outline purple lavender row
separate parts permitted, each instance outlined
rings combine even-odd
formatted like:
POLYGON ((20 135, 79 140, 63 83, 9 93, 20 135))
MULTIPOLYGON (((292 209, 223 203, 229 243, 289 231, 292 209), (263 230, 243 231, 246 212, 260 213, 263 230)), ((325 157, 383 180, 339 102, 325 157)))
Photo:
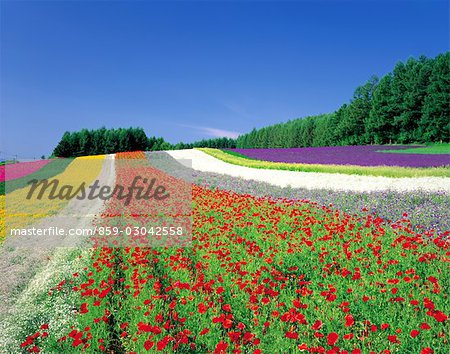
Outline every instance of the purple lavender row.
POLYGON ((440 154, 399 154, 378 152, 378 150, 396 150, 410 148, 412 146, 389 146, 371 145, 369 146, 347 146, 325 147, 291 148, 249 149, 229 149, 254 159, 277 162, 295 163, 316 164, 358 165, 361 166, 384 166, 417 167, 431 167, 450 166, 450 155, 440 154))

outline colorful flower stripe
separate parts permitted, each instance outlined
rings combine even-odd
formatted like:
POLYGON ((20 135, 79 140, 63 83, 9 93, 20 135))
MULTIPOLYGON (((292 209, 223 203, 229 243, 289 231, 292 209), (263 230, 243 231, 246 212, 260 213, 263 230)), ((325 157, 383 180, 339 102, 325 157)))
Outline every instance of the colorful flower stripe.
POLYGON ((0 182, 0 195, 4 195, 6 193, 10 193, 15 190, 26 187, 31 180, 36 179, 40 180, 44 179, 48 179, 60 173, 74 160, 69 158, 59 158, 52 160, 46 165, 40 169, 26 176, 13 180, 0 182))
POLYGON ((450 167, 445 167, 422 168, 410 167, 386 166, 364 166, 336 164, 321 164, 291 163, 267 161, 249 158, 235 152, 231 152, 226 150, 221 150, 209 148, 199 148, 197 149, 227 163, 248 167, 259 169, 266 169, 283 170, 305 172, 332 173, 338 173, 356 175, 378 176, 398 178, 409 177, 450 177, 450 167))
MULTIPOLYGON (((189 233, 191 232, 190 217, 192 210, 192 188, 191 184, 173 177, 166 173, 151 166, 143 152, 116 153, 116 184, 127 187, 131 186, 135 177, 142 177, 137 186, 147 187, 149 183, 141 183, 145 177, 148 181, 155 180, 154 189, 158 186, 163 186, 171 197, 164 200, 131 198, 128 202, 121 199, 116 195, 109 200, 104 215, 105 220, 101 222, 101 226, 111 226, 112 222, 117 227, 137 226, 146 227, 155 223, 159 226, 163 222, 183 223, 189 233)), ((118 235, 117 244, 112 243, 114 238, 110 236, 103 238, 98 238, 94 241, 100 245, 107 245, 119 246, 119 242, 126 242, 128 246, 156 246, 151 242, 156 242, 155 238, 146 241, 142 238, 136 240, 118 235)), ((181 242, 181 238, 174 237, 165 239, 161 238, 158 242, 181 242)))
POLYGON ((204 188, 217 188, 231 191, 241 194, 249 194, 256 197, 262 197, 276 199, 283 199, 315 202, 320 205, 331 205, 335 208, 350 214, 366 215, 368 211, 388 221, 403 219, 405 212, 411 221, 413 229, 422 233, 426 231, 438 236, 446 230, 450 230, 450 221, 448 217, 450 201, 450 194, 443 192, 436 193, 420 191, 408 192, 385 191, 379 192, 346 192, 323 189, 285 188, 262 182, 216 173, 199 171, 183 166, 168 154, 164 152, 152 153, 147 153, 147 157, 153 163, 157 162, 157 167, 180 178, 190 181, 204 188))
MULTIPOLYGON (((71 282, 58 284, 49 296, 66 296, 67 292, 79 294, 78 312, 72 326, 62 337, 45 321, 22 342, 22 348, 29 351, 70 352, 114 352, 137 353, 153 352, 238 353, 291 353, 301 351, 313 353, 444 353, 448 347, 448 316, 450 311, 446 291, 449 287, 450 242, 437 239, 432 241, 410 229, 407 218, 387 226, 381 218, 351 216, 331 208, 305 202, 278 202, 222 191, 194 187, 194 231, 192 248, 98 248, 84 274, 75 273, 71 282)), ((133 173, 125 164, 117 169, 119 180, 133 173)))
MULTIPOLYGON (((1 215, 0 232, 0 244, 6 235, 6 229, 27 227, 42 218, 56 214, 60 209, 68 203, 68 200, 55 199, 51 200, 48 198, 51 188, 48 188, 42 196, 41 201, 35 198, 27 199, 29 188, 21 188, 9 193, 5 196, 0 196, 1 215)), ((105 155, 99 155, 97 156, 81 157, 77 158, 61 173, 53 177, 59 180, 60 185, 67 185, 78 186, 85 181, 89 185, 100 173, 105 155)))
POLYGON ((16 164, 9 164, 0 166, 0 181, 8 181, 23 177, 32 173, 38 170, 48 164, 52 160, 38 160, 38 161, 15 163, 16 164))
POLYGON ((383 146, 372 145, 368 146, 340 146, 330 147, 296 148, 246 149, 231 149, 233 151, 254 159, 277 162, 313 164, 338 165, 375 166, 425 167, 431 167, 450 166, 450 155, 440 154, 389 154, 377 151, 384 150, 395 150, 411 148, 411 146, 383 146))

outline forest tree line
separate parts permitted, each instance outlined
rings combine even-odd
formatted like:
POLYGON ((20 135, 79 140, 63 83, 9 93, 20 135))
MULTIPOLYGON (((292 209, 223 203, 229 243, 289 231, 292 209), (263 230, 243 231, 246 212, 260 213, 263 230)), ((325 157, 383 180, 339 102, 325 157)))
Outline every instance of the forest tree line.
POLYGON ((238 137, 236 144, 238 148, 268 148, 277 147, 286 148, 297 147, 345 145, 427 143, 429 142, 450 141, 450 51, 433 59, 422 56, 418 59, 410 58, 404 63, 399 61, 392 72, 379 79, 374 76, 363 85, 357 88, 351 101, 343 105, 334 113, 308 117, 257 129, 238 137))
POLYGON ((148 137, 142 128, 128 128, 108 129, 103 127, 95 130, 84 129, 74 132, 65 132, 60 141, 54 150, 52 156, 61 157, 72 157, 103 154, 130 151, 155 151, 179 149, 188 149, 196 147, 231 148, 237 147, 234 139, 224 138, 206 139, 192 143, 184 143, 172 144, 166 141, 161 137, 148 137))
POLYGON ((223 138, 206 139, 192 143, 171 144, 160 137, 148 137, 142 128, 128 128, 108 129, 104 127, 94 130, 83 129, 77 132, 65 132, 61 140, 53 152, 53 156, 70 157, 140 150, 149 151, 183 149, 198 147, 223 148, 281 148, 346 145, 428 143, 429 142, 450 141, 450 51, 433 58, 422 56, 417 59, 411 58, 406 61, 397 63, 393 71, 380 79, 375 76, 371 77, 365 84, 357 88, 350 102, 342 105, 336 112, 297 119, 253 130, 249 133, 241 135, 237 139, 223 138))

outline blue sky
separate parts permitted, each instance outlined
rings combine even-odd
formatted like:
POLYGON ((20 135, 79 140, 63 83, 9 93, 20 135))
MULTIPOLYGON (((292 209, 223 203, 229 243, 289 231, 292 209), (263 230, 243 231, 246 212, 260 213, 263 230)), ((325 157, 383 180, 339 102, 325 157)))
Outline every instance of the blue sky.
POLYGON ((17 154, 21 157, 37 157, 50 154, 64 132, 86 128, 142 126, 149 135, 163 136, 169 142, 192 141, 224 134, 229 136, 289 119, 333 111, 350 99, 355 88, 374 74, 382 75, 392 70, 397 61, 424 54, 432 57, 449 50, 449 1, 428 0, 418 1, 329 1, 258 2, 254 1, 102 2, 80 1, 47 2, 1 1, 1 154, 17 154))

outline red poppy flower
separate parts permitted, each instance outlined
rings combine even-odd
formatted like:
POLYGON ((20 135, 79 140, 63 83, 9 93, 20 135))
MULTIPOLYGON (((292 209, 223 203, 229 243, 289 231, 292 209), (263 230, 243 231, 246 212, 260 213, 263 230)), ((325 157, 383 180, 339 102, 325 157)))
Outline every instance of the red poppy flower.
POLYGON ((435 321, 442 322, 443 322, 447 320, 448 318, 449 317, 440 311, 436 311, 433 315, 433 317, 437 320, 435 321))
POLYGON ((420 334, 420 331, 416 330, 412 330, 410 333, 410 335, 413 339, 414 338, 420 334))
POLYGON ((434 354, 434 352, 430 347, 426 347, 422 349, 421 354, 434 354))
POLYGON ((318 329, 322 328, 323 324, 323 322, 319 320, 318 320, 312 325, 312 329, 315 330, 320 330, 318 329))
POLYGON ((78 311, 82 314, 86 313, 90 310, 88 310, 88 305, 87 303, 83 303, 80 308, 80 311, 78 311))
POLYGON ((159 351, 163 351, 171 340, 172 340, 172 337, 168 336, 165 337, 157 343, 157 350, 159 351))
POLYGON ((423 330, 428 330, 432 328, 426 323, 424 321, 422 324, 421 322, 420 328, 423 330))
POLYGON ((238 342, 241 334, 241 332, 233 331, 229 332, 228 331, 228 335, 231 341, 234 343, 238 342))
POLYGON ((399 343, 399 342, 396 335, 390 335, 389 334, 388 339, 391 343, 399 343))
POLYGON ((214 353, 217 354, 226 354, 226 351, 229 345, 225 342, 221 340, 216 346, 214 353))
POLYGON ((146 340, 144 343, 144 348, 148 351, 154 346, 154 342, 150 340, 146 340))
POLYGON ((198 306, 198 312, 201 314, 205 313, 207 310, 207 306, 203 303, 199 303, 198 306))
POLYGON ((436 278, 432 276, 431 276, 427 278, 429 281, 436 284, 438 282, 437 278, 436 278))
POLYGON ((300 351, 304 351, 308 349, 308 348, 307 344, 303 343, 299 345, 298 346, 298 347, 300 351))
POLYGON ((200 335, 204 335, 208 333, 210 331, 209 328, 205 328, 198 334, 200 335))
POLYGON ((331 332, 333 333, 328 334, 327 339, 327 344, 330 346, 334 346, 334 345, 337 341, 339 337, 339 335, 335 332, 331 332))
POLYGON ((352 326, 354 323, 354 319, 352 315, 350 314, 348 315, 345 316, 346 323, 345 321, 345 326, 348 327, 352 326))
POLYGON ((227 304, 224 304, 222 307, 223 310, 227 312, 231 312, 231 305, 227 304))
POLYGON ((251 341, 255 336, 255 335, 250 332, 245 332, 244 337, 244 342, 247 343, 251 341))
POLYGON ((289 331, 285 333, 285 337, 291 339, 298 339, 298 333, 289 331))
POLYGON ((293 306, 297 308, 305 308, 303 304, 301 303, 302 302, 296 299, 294 299, 293 301, 292 299, 293 306))
POLYGON ((389 324, 382 324, 381 327, 382 330, 384 330, 390 327, 389 324))

